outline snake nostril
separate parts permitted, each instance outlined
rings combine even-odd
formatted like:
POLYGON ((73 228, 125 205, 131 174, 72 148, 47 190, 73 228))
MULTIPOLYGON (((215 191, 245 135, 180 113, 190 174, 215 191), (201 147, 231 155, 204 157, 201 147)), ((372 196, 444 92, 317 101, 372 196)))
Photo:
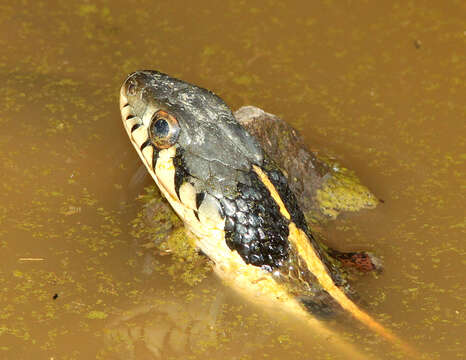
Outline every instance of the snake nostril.
POLYGON ((128 80, 128 83, 126 89, 127 89, 127 93, 129 96, 133 96, 136 94, 137 88, 137 84, 136 80, 131 78, 131 79, 128 80))

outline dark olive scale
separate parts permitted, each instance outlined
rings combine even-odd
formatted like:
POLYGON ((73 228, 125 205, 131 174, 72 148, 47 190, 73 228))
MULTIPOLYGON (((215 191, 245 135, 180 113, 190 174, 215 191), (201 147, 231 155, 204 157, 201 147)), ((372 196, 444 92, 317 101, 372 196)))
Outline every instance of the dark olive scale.
POLYGON ((231 218, 235 213, 237 211, 235 202, 227 198, 223 198, 222 200, 222 204, 224 212, 226 216, 231 218))
POLYGON ((179 190, 184 181, 189 175, 189 174, 186 169, 186 166, 183 159, 183 151, 179 148, 177 148, 176 151, 175 155, 173 158, 173 164, 175 168, 175 175, 174 180, 175 190, 178 197, 180 200, 180 197, 179 190))
POLYGON ((240 183, 238 186, 238 192, 239 190, 242 194, 242 199, 249 200, 249 199, 254 200, 260 200, 261 198, 261 194, 252 187, 240 183))
POLYGON ((247 233, 248 229, 247 227, 242 224, 237 222, 235 226, 235 231, 242 236, 247 233))
POLYGON ((197 220, 200 221, 199 215, 198 211, 194 210, 193 211, 193 212, 197 220))
POLYGON ((262 254, 260 254, 254 253, 250 255, 250 262, 255 265, 256 264, 264 264, 266 262, 262 254))
POLYGON ((224 198, 220 200, 225 216, 225 234, 226 242, 230 249, 237 251, 246 263, 261 267, 269 271, 279 268, 285 262, 288 257, 289 244, 288 240, 289 228, 288 230, 289 221, 281 215, 279 207, 272 198, 269 191, 254 172, 250 172, 248 176, 250 181, 250 186, 238 182, 237 189, 237 196, 233 198, 224 198))
POLYGON ((200 206, 205 197, 205 193, 203 192, 201 192, 196 194, 196 207, 198 210, 200 206))
POLYGON ((245 199, 241 198, 236 199, 236 205, 239 211, 245 212, 249 210, 248 204, 245 199))
POLYGON ((263 229, 259 227, 257 230, 258 231, 259 239, 262 240, 266 239, 266 235, 263 229))
POLYGON ((152 163, 152 168, 154 172, 155 172, 157 160, 159 155, 159 149, 155 146, 152 145, 153 150, 152 163))
POLYGON ((140 147, 140 151, 142 152, 147 146, 151 146, 152 144, 150 139, 147 139, 140 147))
POLYGON ((152 168, 154 171, 155 173, 156 164, 159 154, 159 149, 155 146, 153 144, 149 137, 140 147, 140 151, 142 152, 146 147, 151 146, 153 150, 152 161, 152 168))
POLYGON ((251 213, 249 213, 248 216, 248 222, 251 227, 256 228, 262 225, 262 221, 260 217, 258 215, 251 213))
POLYGON ((243 253, 247 254, 249 251, 249 245, 246 245, 242 244, 242 238, 244 234, 245 233, 241 233, 238 231, 233 231, 230 233, 234 235, 231 237, 231 241, 236 245, 237 251, 241 254, 239 255, 243 255, 243 253))
POLYGON ((230 232, 234 231, 235 223, 233 218, 229 216, 227 216, 225 220, 224 230, 228 232, 230 232))
POLYGON ((247 225, 249 224, 248 217, 243 211, 245 210, 241 211, 238 211, 236 214, 236 218, 237 222, 243 225, 247 225))
POLYGON ((136 130, 142 126, 142 124, 138 123, 137 123, 133 125, 130 131, 132 133, 136 130))
POLYGON ((255 228, 251 227, 249 227, 247 233, 246 232, 243 236, 243 243, 250 243, 258 240, 257 230, 255 228))

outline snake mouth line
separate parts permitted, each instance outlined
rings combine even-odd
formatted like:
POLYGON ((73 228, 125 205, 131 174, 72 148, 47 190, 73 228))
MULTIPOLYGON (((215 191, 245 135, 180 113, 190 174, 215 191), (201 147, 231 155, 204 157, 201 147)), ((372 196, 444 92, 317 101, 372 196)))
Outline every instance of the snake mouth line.
POLYGON ((132 144, 151 175, 159 186, 160 184, 154 171, 155 164, 154 153, 154 148, 149 138, 147 131, 143 125, 143 121, 134 113, 132 106, 131 106, 125 93, 125 86, 123 85, 120 91, 120 109, 123 125, 132 144))
POLYGON ((165 173, 163 178, 157 174, 157 159, 162 156, 164 163, 169 163, 173 160, 175 149, 173 148, 160 151, 156 149, 150 138, 146 127, 142 119, 134 114, 133 108, 129 102, 125 93, 125 86, 123 85, 120 91, 120 109, 122 121, 129 138, 139 156, 145 165, 148 171, 158 186, 164 190, 165 196, 169 196, 171 200, 191 211, 195 212, 195 217, 198 218, 197 209, 183 202, 172 188, 166 184, 172 182, 174 176, 165 173))
POLYGON ((122 87, 120 91, 120 111, 123 122, 125 128, 128 132, 128 135, 131 135, 131 131, 130 131, 133 126, 137 124, 141 124, 141 122, 139 118, 133 113, 133 110, 126 97, 124 87, 122 87), (128 125, 128 120, 130 124, 130 126, 128 126, 128 125))

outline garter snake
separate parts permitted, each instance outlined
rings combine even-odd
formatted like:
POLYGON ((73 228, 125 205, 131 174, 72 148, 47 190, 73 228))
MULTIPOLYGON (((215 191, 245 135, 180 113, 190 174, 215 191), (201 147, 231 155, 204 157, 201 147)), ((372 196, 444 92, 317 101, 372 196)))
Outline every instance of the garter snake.
POLYGON ((352 300, 353 290, 328 253, 315 241, 283 173, 263 151, 254 137, 238 124, 231 111, 221 98, 210 91, 155 71, 138 71, 129 75, 120 90, 120 108, 124 127, 139 156, 161 191, 194 237, 194 245, 212 260, 215 272, 235 289, 263 305, 277 305, 299 315, 306 310, 327 312, 336 307, 340 307, 373 330, 394 343, 401 343, 394 335, 358 307, 352 300))

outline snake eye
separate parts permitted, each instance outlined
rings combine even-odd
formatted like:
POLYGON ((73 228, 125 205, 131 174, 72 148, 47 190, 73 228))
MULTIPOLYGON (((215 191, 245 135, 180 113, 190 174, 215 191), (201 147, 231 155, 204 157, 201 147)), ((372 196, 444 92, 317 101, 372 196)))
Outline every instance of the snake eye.
POLYGON ((163 149, 168 148, 174 145, 177 140, 179 135, 180 129, 178 122, 175 117, 162 110, 158 110, 154 115, 151 122, 149 129, 149 133, 151 140, 156 147, 163 149))

